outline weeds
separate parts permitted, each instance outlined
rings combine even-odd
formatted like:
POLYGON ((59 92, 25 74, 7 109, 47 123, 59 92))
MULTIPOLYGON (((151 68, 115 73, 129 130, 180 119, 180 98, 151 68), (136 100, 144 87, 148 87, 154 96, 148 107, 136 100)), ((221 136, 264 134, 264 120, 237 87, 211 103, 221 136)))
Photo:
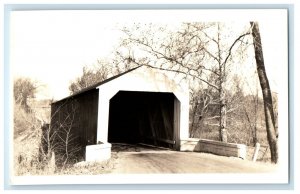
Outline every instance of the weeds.
MULTIPOLYGON (((14 149, 14 175, 20 176, 23 175, 45 175, 64 174, 73 172, 69 169, 77 162, 84 160, 82 156, 80 156, 81 147, 76 143, 78 139, 72 132, 72 126, 75 120, 75 109, 68 113, 66 119, 57 126, 52 127, 36 116, 34 110, 27 111, 18 103, 14 102, 14 139, 13 143, 14 149)), ((44 109, 44 111, 48 111, 51 109, 44 109)), ((50 115, 48 112, 44 115, 50 115)), ((77 172, 76 167, 74 172, 77 172)))

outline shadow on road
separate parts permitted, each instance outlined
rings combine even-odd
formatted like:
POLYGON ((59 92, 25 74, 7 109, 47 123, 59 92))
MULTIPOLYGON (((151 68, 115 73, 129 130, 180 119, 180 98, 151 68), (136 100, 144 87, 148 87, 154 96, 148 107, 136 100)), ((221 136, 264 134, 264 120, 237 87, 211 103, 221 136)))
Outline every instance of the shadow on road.
POLYGON ((112 143, 112 146, 111 151, 114 152, 141 152, 158 151, 171 151, 171 149, 160 147, 153 146, 144 144, 135 144, 117 143, 112 143))

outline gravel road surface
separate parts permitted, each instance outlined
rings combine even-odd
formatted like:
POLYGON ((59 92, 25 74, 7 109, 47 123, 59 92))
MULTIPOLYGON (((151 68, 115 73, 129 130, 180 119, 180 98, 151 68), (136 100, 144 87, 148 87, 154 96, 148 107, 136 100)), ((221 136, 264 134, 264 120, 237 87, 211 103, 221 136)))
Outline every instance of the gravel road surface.
POLYGON ((271 172, 275 170, 276 166, 272 164, 260 162, 254 162, 233 157, 225 157, 206 153, 190 152, 183 152, 140 146, 115 146, 112 150, 114 157, 114 166, 111 173, 130 173, 134 174, 139 173, 258 173, 271 172))

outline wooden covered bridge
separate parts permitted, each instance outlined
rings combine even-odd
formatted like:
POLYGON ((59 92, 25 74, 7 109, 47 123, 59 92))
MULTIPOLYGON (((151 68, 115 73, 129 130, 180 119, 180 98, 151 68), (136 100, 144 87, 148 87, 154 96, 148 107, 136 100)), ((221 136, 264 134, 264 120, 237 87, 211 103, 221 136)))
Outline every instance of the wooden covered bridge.
POLYGON ((110 157, 111 147, 111 143, 119 142, 124 143, 141 143, 170 148, 176 150, 180 150, 181 140, 189 138, 189 93, 188 86, 184 79, 174 73, 160 70, 144 66, 140 66, 98 83, 64 99, 54 102, 51 107, 51 128, 57 130, 58 132, 69 131, 74 142, 70 146, 74 145, 79 145, 86 160, 103 160, 110 157))

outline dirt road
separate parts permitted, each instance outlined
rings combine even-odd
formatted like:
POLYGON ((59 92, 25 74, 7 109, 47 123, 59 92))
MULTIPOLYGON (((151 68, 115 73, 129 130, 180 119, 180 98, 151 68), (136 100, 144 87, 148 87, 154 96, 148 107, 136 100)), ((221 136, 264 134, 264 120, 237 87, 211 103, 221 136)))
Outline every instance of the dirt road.
POLYGON ((133 147, 129 150, 117 151, 114 152, 115 156, 115 162, 113 170, 112 168, 112 173, 248 173, 267 172, 271 172, 275 170, 275 166, 271 164, 262 163, 258 162, 255 163, 251 161, 243 160, 238 158, 218 156, 211 154, 192 152, 180 152, 168 150, 152 149, 145 149, 138 147, 133 147))

